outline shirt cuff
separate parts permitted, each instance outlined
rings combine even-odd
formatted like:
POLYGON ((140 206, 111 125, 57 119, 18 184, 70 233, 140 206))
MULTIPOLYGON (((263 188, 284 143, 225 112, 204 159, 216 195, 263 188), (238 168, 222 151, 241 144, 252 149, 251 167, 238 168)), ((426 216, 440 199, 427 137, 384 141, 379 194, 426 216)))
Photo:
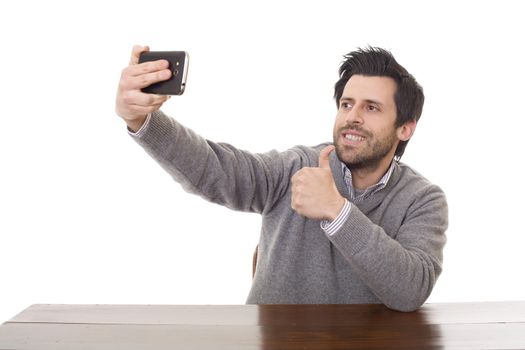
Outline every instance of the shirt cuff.
POLYGON ((141 137, 144 133, 144 131, 149 123, 150 119, 151 119, 152 113, 149 113, 146 118, 146 119, 143 124, 137 132, 133 132, 132 130, 128 128, 128 133, 133 136, 136 137, 141 137))
POLYGON ((351 203, 345 199, 345 203, 338 216, 333 221, 323 220, 320 225, 323 230, 327 235, 331 236, 337 232, 342 226, 347 219, 350 213, 351 209, 351 203))

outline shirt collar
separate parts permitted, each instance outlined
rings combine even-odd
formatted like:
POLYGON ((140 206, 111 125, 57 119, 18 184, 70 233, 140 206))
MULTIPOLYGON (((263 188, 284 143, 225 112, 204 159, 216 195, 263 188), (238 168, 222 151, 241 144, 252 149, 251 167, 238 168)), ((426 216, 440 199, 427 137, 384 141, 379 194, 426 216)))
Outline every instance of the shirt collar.
POLYGON ((365 191, 358 195, 356 195, 355 190, 352 183, 352 175, 350 169, 342 162, 342 170, 344 179, 349 191, 351 199, 355 202, 358 202, 363 200, 383 189, 387 184, 392 174, 394 167, 395 161, 392 161, 390 167, 376 185, 372 185, 365 189, 365 191))

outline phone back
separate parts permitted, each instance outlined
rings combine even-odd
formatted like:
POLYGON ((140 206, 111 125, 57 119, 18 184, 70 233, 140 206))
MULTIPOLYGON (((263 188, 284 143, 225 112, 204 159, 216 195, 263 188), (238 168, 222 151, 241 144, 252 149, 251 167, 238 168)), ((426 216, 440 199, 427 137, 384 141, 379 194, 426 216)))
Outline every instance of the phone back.
POLYGON ((142 89, 142 92, 165 95, 181 95, 184 91, 186 83, 186 79, 188 64, 188 54, 183 51, 151 51, 149 52, 142 52, 139 58, 139 63, 164 59, 169 62, 169 68, 173 74, 169 80, 156 83, 142 89))

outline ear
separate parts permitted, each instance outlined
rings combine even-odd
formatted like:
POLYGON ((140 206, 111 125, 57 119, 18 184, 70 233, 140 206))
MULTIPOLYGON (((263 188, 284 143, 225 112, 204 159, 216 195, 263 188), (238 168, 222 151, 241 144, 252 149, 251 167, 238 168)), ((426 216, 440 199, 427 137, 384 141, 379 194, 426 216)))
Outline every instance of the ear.
POLYGON ((397 128, 397 136, 400 141, 408 141, 412 136, 415 131, 417 124, 418 123, 414 120, 410 120, 401 126, 397 128))

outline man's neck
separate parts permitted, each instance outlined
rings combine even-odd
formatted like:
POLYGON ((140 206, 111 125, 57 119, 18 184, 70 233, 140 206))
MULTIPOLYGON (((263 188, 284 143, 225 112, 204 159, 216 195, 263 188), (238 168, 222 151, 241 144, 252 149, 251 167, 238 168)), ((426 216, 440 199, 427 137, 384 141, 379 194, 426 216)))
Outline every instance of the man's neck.
POLYGON ((390 167, 390 166, 394 158, 386 157, 380 161, 380 163, 373 167, 362 168, 356 169, 350 169, 352 176, 352 183, 353 187, 359 190, 364 190, 371 186, 377 184, 385 174, 390 167))

